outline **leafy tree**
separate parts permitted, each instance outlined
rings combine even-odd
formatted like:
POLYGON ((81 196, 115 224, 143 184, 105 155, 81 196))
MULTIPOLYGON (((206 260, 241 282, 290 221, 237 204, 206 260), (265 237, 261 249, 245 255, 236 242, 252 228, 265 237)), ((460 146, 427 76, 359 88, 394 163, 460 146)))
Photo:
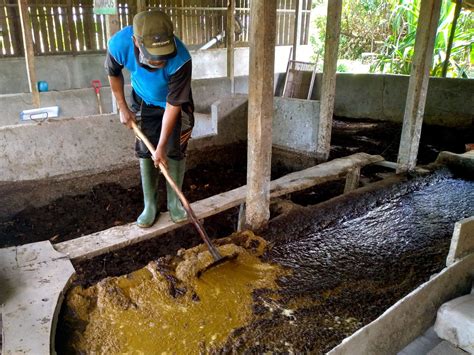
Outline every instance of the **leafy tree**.
MULTIPOLYGON (((420 4, 421 0, 399 0, 394 6, 389 20, 391 29, 391 33, 386 40, 376 62, 372 67, 370 71, 401 74, 410 74, 414 51, 420 4)), ((468 77, 473 58, 472 47, 474 36, 474 22, 471 13, 462 11, 457 24, 448 70, 448 76, 459 77, 468 77)), ((442 4, 435 43, 433 64, 431 72, 432 76, 440 76, 445 58, 455 10, 455 3, 445 0, 442 4)))
MULTIPOLYGON (((367 58, 377 58, 371 68, 371 72, 378 72, 400 74, 409 74, 414 53, 414 49, 420 4, 421 0, 344 0, 341 24, 341 35, 339 49, 339 58, 363 61, 367 58)), ((472 77, 474 73, 472 65, 474 61, 474 54, 472 50, 474 38, 474 18, 471 12, 462 11, 457 24, 448 70, 448 76, 457 77, 472 77)), ((455 11, 455 3, 450 0, 443 0, 441 10, 435 45, 433 65, 431 75, 440 76, 446 56, 447 46, 455 11)), ((320 10, 318 15, 313 18, 313 35, 309 38, 314 50, 314 58, 323 56, 324 50, 326 19, 326 13, 320 10)), ((313 7, 321 6, 331 0, 318 0, 313 2, 313 7)))

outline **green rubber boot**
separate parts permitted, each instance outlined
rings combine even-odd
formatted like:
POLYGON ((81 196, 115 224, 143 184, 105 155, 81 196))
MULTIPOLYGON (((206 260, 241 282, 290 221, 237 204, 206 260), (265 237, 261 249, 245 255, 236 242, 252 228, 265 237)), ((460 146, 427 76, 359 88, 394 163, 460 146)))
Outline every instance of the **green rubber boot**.
POLYGON ((144 209, 140 216, 139 216, 137 220, 137 224, 139 227, 146 228, 150 227, 154 224, 157 212, 157 186, 158 174, 153 162, 152 159, 140 159, 140 168, 141 178, 144 200, 144 209))
MULTIPOLYGON (((167 205, 170 216, 174 223, 178 223, 183 221, 187 219, 187 214, 182 205, 177 195, 170 185, 167 182, 167 205)), ((185 158, 179 161, 170 159, 168 157, 168 167, 169 173, 172 178, 175 182, 181 191, 184 178, 186 160, 185 158)))

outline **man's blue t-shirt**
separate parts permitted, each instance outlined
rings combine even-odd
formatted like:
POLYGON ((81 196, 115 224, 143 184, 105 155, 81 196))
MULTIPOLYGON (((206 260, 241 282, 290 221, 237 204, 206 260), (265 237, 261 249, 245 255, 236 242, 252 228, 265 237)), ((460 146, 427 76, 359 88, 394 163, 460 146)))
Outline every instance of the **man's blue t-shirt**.
POLYGON ((184 64, 191 60, 190 54, 183 43, 176 37, 174 37, 177 49, 177 55, 169 60, 164 68, 151 71, 141 66, 138 62, 135 55, 135 46, 132 39, 133 33, 133 26, 127 26, 113 36, 109 41, 108 46, 108 50, 117 63, 128 69, 131 75, 131 83, 134 90, 147 104, 164 107, 166 106, 166 100, 168 93, 168 86, 171 76, 175 74, 184 64))

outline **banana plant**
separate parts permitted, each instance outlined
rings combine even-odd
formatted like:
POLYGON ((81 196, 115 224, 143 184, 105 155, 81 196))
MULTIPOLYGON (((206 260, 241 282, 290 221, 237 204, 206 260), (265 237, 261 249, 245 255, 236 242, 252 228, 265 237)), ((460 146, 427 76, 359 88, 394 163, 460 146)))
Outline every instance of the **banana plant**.
MULTIPOLYGON (((389 21, 393 33, 385 41, 375 63, 371 68, 371 72, 378 72, 400 74, 410 74, 414 52, 419 10, 421 0, 398 0, 394 5, 389 21)), ((461 11, 455 33, 448 69, 448 76, 455 77, 467 77, 472 76, 473 55, 474 31, 474 20, 471 12, 461 11)), ((446 56, 448 41, 453 21, 455 9, 455 3, 450 0, 443 0, 441 8, 440 18, 435 41, 433 63, 431 70, 431 76, 441 76, 442 69, 446 56)))

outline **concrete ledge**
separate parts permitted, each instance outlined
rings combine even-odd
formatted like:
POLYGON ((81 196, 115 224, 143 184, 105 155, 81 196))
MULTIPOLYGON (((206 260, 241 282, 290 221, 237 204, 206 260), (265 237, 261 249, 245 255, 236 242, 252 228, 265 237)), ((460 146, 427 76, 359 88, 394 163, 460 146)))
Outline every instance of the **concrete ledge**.
POLYGON ((466 351, 471 354, 474 353, 474 293, 453 299, 443 304, 438 311, 436 321, 434 328, 439 337, 466 351))
POLYGON ((453 236, 451 240, 451 244, 447 258, 446 265, 449 266, 458 260, 471 253, 474 253, 474 216, 464 219, 455 223, 454 229, 453 236))
POLYGON ((455 171, 461 171, 470 176, 474 176, 474 151, 470 151, 462 154, 458 154, 446 151, 440 152, 436 160, 436 163, 448 166, 450 168, 455 171))
POLYGON ((133 145, 135 138, 133 134, 120 123, 117 115, 101 115, 70 119, 50 120, 41 124, 8 126, 0 127, 0 148, 2 152, 0 159, 1 182, 35 180, 90 170, 101 170, 106 171, 110 166, 118 163, 125 164, 130 163, 135 159, 133 145))
POLYGON ((0 302, 2 306, 2 354, 6 355, 21 354, 49 354, 54 352, 54 341, 57 317, 62 303, 63 293, 67 287, 75 271, 70 261, 62 254, 55 251, 49 242, 41 242, 12 248, 0 249, 0 277, 1 281, 0 296, 0 302))
POLYGON ((329 354, 392 354, 401 350, 431 326, 434 322, 437 310, 444 302, 469 292, 474 276, 474 254, 472 254, 444 269, 429 281, 425 283, 397 302, 374 321, 359 330, 351 336, 347 338, 339 345, 329 352, 329 354))

